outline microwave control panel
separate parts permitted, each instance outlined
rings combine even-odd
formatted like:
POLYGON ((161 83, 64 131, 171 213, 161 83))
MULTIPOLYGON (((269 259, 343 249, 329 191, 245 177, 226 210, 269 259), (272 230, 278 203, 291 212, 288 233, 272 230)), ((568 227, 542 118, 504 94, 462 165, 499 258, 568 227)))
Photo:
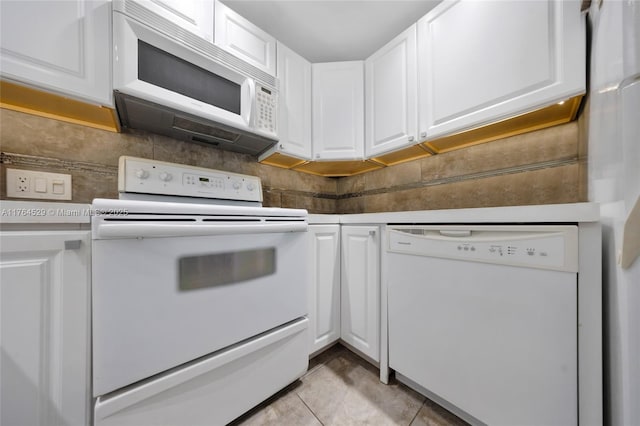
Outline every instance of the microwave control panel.
POLYGON ((274 135, 277 135, 277 93, 267 88, 261 86, 257 84, 256 87, 256 99, 257 129, 274 135))

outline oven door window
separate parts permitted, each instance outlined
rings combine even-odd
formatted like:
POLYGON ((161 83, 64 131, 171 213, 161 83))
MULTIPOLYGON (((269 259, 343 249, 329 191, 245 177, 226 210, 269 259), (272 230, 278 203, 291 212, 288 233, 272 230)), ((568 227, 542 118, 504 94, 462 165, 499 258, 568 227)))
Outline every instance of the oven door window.
POLYGON ((192 64, 138 39, 138 79, 188 97, 225 110, 237 115, 241 115, 241 85, 192 64))
POLYGON ((274 274, 276 270, 276 248, 271 248, 229 252, 179 258, 179 290, 191 290, 241 282, 274 274))

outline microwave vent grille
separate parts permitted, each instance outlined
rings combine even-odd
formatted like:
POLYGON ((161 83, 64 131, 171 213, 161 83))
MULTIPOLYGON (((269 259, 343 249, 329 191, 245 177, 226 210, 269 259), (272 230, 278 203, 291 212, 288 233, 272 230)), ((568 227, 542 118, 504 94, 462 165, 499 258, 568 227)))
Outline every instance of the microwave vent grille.
POLYGON ((277 79, 273 76, 251 65, 229 53, 217 46, 184 29, 164 18, 152 12, 135 2, 130 0, 126 0, 122 2, 123 6, 123 12, 127 15, 175 39, 207 56, 215 61, 224 65, 235 69, 246 75, 250 76, 263 85, 277 91, 277 79))
POLYGON ((186 131, 195 135, 194 137, 197 141, 198 136, 205 137, 210 137, 227 142, 236 142, 240 136, 239 134, 227 131, 220 128, 197 122, 191 119, 184 118, 176 115, 173 122, 173 128, 177 130, 186 131))

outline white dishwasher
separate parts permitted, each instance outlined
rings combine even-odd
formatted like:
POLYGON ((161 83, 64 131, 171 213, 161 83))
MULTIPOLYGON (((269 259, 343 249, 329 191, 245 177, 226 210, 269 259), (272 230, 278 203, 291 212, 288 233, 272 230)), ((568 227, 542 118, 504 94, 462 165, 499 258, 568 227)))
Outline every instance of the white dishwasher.
POLYGON ((396 371, 397 378, 431 397, 474 424, 505 425, 578 425, 578 332, 577 317, 578 227, 571 225, 512 225, 494 226, 474 225, 426 226, 399 225, 387 227, 389 367, 396 371))

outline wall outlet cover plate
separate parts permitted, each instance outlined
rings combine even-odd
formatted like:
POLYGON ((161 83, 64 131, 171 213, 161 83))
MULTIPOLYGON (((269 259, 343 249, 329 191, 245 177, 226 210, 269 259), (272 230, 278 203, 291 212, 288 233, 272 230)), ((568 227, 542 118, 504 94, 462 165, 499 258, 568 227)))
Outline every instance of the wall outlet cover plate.
POLYGON ((12 169, 6 168, 6 192, 8 198, 50 199, 53 200, 72 200, 72 180, 70 174, 63 174, 17 169, 12 169))

